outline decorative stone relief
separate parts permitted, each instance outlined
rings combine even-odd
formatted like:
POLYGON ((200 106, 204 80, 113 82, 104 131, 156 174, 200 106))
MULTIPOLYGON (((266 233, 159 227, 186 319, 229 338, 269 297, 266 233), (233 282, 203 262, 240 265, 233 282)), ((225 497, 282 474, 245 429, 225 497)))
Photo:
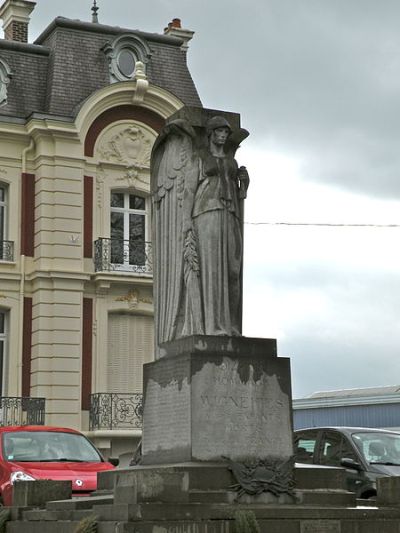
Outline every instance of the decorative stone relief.
POLYGON ((133 165, 134 166, 127 167, 126 172, 124 175, 117 178, 117 181, 127 181, 126 185, 129 187, 137 187, 138 182, 139 183, 148 184, 148 179, 142 176, 141 175, 138 169, 133 165))
POLYGON ((0 58, 0 106, 6 105, 7 101, 7 87, 10 82, 12 75, 11 70, 7 64, 2 60, 0 58))
POLYGON ((121 130, 121 125, 111 128, 102 138, 98 149, 99 159, 106 162, 123 164, 129 168, 134 168, 138 170, 150 168, 150 158, 153 141, 149 133, 135 124, 123 125, 121 130))
POLYGON ((99 208, 103 207, 104 190, 103 186, 105 179, 105 172, 103 168, 99 165, 97 169, 96 178, 96 190, 97 204, 99 208))
POLYGON ((140 303, 150 304, 154 303, 153 302, 152 298, 149 298, 141 297, 139 291, 136 289, 130 290, 127 294, 116 298, 115 301, 122 302, 126 302, 128 306, 129 309, 134 309, 138 307, 140 303))

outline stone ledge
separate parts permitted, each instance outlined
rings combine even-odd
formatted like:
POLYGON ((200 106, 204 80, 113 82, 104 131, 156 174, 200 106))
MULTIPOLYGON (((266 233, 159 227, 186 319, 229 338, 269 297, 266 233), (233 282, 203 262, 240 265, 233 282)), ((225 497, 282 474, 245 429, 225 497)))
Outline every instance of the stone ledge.
POLYGON ((222 336, 193 335, 160 345, 160 355, 168 357, 184 354, 195 353, 230 355, 263 356, 277 357, 277 344, 276 339, 253 338, 240 336, 236 337, 222 336))

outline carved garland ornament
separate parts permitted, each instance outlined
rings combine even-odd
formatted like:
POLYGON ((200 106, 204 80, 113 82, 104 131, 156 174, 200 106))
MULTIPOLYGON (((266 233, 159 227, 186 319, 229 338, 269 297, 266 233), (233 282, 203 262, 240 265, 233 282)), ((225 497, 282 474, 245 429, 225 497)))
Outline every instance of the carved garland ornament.
POLYGON ((140 294, 138 290, 134 289, 134 290, 128 292, 126 295, 116 298, 115 301, 126 302, 129 308, 129 309, 133 309, 137 308, 140 303, 151 304, 153 303, 152 298, 146 298, 140 297, 140 294))

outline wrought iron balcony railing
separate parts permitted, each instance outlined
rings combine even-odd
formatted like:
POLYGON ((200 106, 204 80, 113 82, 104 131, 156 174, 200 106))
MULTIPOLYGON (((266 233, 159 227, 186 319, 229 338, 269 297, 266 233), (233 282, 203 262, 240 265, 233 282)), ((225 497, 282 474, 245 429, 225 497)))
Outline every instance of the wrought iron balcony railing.
POLYGON ((14 242, 12 241, 4 240, 0 240, 0 261, 14 261, 14 242))
POLYGON ((45 421, 45 398, 19 397, 0 397, 0 426, 25 425, 44 425, 45 421))
POLYGON ((89 418, 90 430, 106 430, 137 429, 142 427, 142 419, 143 397, 142 393, 93 393, 90 399, 90 409, 89 418))
POLYGON ((138 274, 146 274, 150 275, 153 273, 152 252, 152 243, 138 240, 123 240, 107 238, 98 238, 94 244, 94 261, 95 271, 117 271, 132 272, 138 274))

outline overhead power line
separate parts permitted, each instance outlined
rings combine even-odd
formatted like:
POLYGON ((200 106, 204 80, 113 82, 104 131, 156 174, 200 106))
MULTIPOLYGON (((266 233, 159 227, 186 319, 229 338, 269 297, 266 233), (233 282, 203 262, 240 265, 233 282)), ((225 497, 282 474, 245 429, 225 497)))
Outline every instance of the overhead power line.
POLYGON ((400 228, 400 224, 383 224, 361 223, 318 223, 296 222, 243 222, 247 225, 259 225, 282 226, 300 226, 323 227, 350 227, 361 228, 365 227, 378 228, 400 228))

